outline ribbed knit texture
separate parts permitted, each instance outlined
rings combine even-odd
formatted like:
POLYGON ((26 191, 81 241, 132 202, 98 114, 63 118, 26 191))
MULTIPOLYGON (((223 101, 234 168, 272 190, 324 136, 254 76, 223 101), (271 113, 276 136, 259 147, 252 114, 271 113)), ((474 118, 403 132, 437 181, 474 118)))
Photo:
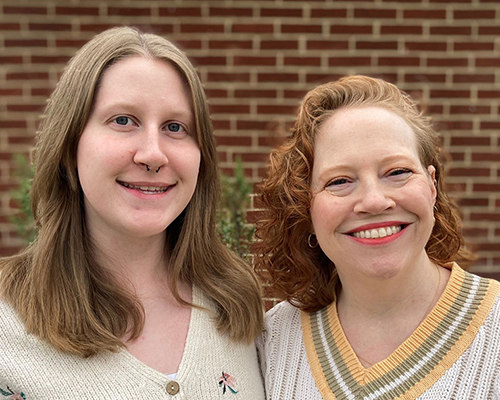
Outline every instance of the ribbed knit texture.
MULTIPOLYGON (((181 390, 175 395, 171 395, 166 392, 166 385, 172 379, 142 363, 125 350, 115 353, 105 353, 86 359, 61 353, 32 335, 27 334, 21 322, 10 306, 4 302, 0 302, 0 399, 10 399, 5 393, 23 393, 26 400, 52 400, 139 399, 143 400, 172 399, 233 399, 260 400, 264 399, 264 393, 254 345, 235 344, 226 337, 219 334, 208 312, 193 308, 184 354, 176 378, 181 390), (234 378, 236 383, 229 379, 238 393, 234 394, 228 387, 223 395, 223 386, 219 386, 219 380, 223 372, 234 378)), ((196 287, 193 291, 193 302, 207 308, 214 308, 196 287)))
POLYGON ((462 270, 455 263, 449 283, 437 304, 412 335, 385 360, 367 369, 360 364, 344 334, 337 315, 335 303, 324 309, 312 314, 304 313, 287 303, 282 303, 269 311, 266 317, 266 330, 259 342, 261 362, 266 382, 267 399, 284 399, 365 399, 369 400, 412 399, 444 400, 449 399, 492 399, 496 378, 500 371, 500 301, 498 295, 500 283, 477 277, 462 270))

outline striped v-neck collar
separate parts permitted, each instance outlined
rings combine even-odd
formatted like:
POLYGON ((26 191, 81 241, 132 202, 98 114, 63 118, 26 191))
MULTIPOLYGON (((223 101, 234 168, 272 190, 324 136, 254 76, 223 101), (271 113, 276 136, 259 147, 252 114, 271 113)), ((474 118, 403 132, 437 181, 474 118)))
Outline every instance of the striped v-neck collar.
POLYGON ((478 277, 462 270, 457 264, 453 264, 450 279, 440 299, 429 314, 419 326, 389 357, 367 369, 362 366, 346 338, 338 318, 336 302, 321 310, 314 313, 302 312, 302 328, 308 360, 318 389, 325 400, 363 399, 370 400, 415 399, 433 385, 457 360, 470 345, 491 309, 500 287, 498 282, 478 277))

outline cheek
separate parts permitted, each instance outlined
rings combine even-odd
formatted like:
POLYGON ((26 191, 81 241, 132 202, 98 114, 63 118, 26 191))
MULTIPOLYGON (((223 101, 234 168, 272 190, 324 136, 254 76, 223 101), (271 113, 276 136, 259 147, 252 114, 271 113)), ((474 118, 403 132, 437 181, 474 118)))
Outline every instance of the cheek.
POLYGON ((331 195, 323 192, 317 195, 313 200, 311 206, 311 220, 314 232, 317 235, 327 234, 334 231, 340 223, 342 219, 342 215, 346 213, 345 206, 331 195))

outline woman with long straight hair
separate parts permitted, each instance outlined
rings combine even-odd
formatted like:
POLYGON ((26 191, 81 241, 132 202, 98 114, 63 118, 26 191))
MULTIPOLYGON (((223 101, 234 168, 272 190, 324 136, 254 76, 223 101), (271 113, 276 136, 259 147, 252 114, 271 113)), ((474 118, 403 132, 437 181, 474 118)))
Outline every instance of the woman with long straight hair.
POLYGON ((253 339, 261 332, 263 319, 259 282, 246 264, 231 253, 219 239, 215 227, 219 187, 215 142, 203 87, 192 65, 182 52, 165 39, 130 28, 113 28, 96 36, 72 58, 50 98, 39 129, 34 157, 35 172, 30 199, 38 230, 38 238, 21 253, 0 261, 0 393, 12 399, 186 399, 219 399, 238 392, 238 398, 251 400, 264 398, 253 339))

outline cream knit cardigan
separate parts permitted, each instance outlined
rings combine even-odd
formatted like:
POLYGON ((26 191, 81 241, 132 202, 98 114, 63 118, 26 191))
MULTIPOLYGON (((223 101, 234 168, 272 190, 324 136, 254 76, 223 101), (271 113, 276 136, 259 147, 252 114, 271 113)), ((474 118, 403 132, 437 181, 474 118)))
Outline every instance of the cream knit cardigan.
MULTIPOLYGON (((0 301, 0 400, 56 400, 135 399, 148 400, 167 399, 178 400, 185 399, 264 400, 264 392, 254 344, 246 345, 233 343, 226 337, 219 334, 208 312, 193 307, 184 353, 175 381, 142 363, 125 350, 114 353, 104 353, 85 359, 59 352, 33 335, 27 334, 22 323, 8 303, 0 301), (168 394, 167 389, 173 393, 178 384, 177 394, 168 394)), ((193 291, 193 302, 210 309, 215 309, 196 287, 193 291)))

